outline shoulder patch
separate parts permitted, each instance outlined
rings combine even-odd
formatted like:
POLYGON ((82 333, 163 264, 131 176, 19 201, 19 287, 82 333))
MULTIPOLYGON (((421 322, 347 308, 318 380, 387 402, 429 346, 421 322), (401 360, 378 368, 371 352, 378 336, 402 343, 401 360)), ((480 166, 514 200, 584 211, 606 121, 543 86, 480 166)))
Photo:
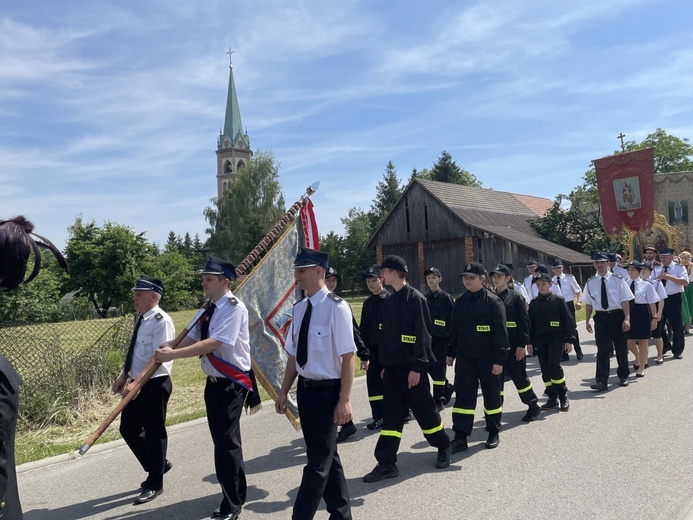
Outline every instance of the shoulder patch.
POLYGON ((340 297, 331 292, 328 292, 327 297, 334 301, 338 303, 344 300, 340 297))
POLYGON ((233 297, 229 297, 228 300, 231 305, 236 305, 240 302, 236 298, 232 296, 233 297))
POLYGON ((618 278, 623 280, 624 278, 621 276, 617 274, 612 272, 612 275, 618 278))
POLYGON ((589 277, 585 283, 587 284, 590 280, 597 278, 597 277, 598 276, 594 275, 590 277, 590 279, 589 277))
POLYGON ((162 320, 164 318, 162 314, 161 313, 157 313, 156 312, 155 317, 158 320, 162 320))

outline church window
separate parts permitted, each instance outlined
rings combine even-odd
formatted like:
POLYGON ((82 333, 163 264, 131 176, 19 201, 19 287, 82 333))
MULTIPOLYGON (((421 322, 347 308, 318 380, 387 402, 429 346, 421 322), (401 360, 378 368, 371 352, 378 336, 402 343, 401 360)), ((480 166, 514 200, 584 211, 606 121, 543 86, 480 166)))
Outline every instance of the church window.
POLYGON ((245 167, 245 164, 243 160, 239 160, 238 165, 237 163, 237 168, 241 168, 245 167))
POLYGON ((233 168, 231 163, 230 161, 226 161, 224 169, 225 173, 231 173, 233 172, 233 168))

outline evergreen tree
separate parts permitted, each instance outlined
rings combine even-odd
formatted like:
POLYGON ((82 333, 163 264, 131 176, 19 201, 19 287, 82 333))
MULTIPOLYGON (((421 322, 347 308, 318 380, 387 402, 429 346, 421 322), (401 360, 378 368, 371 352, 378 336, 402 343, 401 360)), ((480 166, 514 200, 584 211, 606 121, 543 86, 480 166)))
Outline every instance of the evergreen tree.
POLYGON ((429 178, 435 181, 457 184, 474 187, 482 187, 482 183, 478 180, 476 176, 462 168, 453 160, 451 155, 447 151, 443 150, 439 158, 430 171, 429 178))
POLYGON ((376 187, 376 196, 373 201, 369 214, 371 222, 371 230, 374 231, 382 222, 386 216, 395 205, 401 195, 403 190, 400 179, 397 176, 395 166, 390 160, 386 166, 385 172, 381 180, 376 187))

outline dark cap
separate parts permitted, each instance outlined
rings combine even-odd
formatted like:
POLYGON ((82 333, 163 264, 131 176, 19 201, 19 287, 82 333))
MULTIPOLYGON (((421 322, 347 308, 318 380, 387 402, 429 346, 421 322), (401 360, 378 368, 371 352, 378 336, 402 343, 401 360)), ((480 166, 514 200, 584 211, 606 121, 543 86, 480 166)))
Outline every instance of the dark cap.
POLYGON ((325 278, 331 277, 335 277, 341 280, 341 276, 334 267, 330 266, 327 270, 326 275, 325 273, 325 278))
POLYGON ((320 266, 326 269, 329 267, 329 263, 328 254, 317 250, 299 247, 297 255, 293 265, 293 269, 320 266))
POLYGON ((537 260, 531 259, 527 262, 526 266, 529 267, 535 266, 539 265, 539 261, 537 260))
POLYGON ((492 274, 496 273, 501 274, 507 276, 511 276, 512 274, 511 270, 505 265, 503 264, 499 264, 497 267, 488 274, 492 274))
POLYGON ((627 264, 626 268, 631 268, 631 267, 636 269, 639 271, 641 271, 643 267, 643 264, 635 259, 627 264))
POLYGON ((479 276, 484 275, 484 268, 482 264, 475 262, 471 262, 466 264, 460 276, 479 276))
POLYGON ((593 262, 606 261, 610 260, 609 259, 608 257, 605 253, 601 252, 595 252, 592 257, 593 262))
POLYGON ((549 272, 547 267, 543 264, 538 264, 536 267, 536 268, 535 272, 538 273, 548 274, 549 272))
POLYGON ((162 281, 158 279, 144 275, 140 275, 135 285, 132 289, 134 291, 139 291, 150 290, 155 292, 160 295, 162 295, 164 291, 164 287, 162 281))
POLYGON ((606 255, 608 259, 608 261, 612 263, 616 263, 617 261, 617 257, 616 253, 606 253, 606 255))
POLYGON ((655 247, 651 246, 647 246, 644 248, 644 252, 645 252, 649 250, 654 251, 656 253, 658 253, 657 249, 655 247))
POLYGON ((641 267, 641 268, 645 268, 652 272, 654 269, 653 263, 649 261, 642 262, 641 267))
POLYGON ((426 276, 430 274, 434 274, 437 276, 442 278, 442 274, 441 274, 440 270, 434 267, 430 267, 430 268, 423 272, 424 276, 426 276))
POLYGON ((364 275, 365 278, 380 278, 382 277, 381 268, 380 264, 376 264, 372 266, 368 268, 368 269, 364 275))
POLYGON ((552 282, 552 277, 547 273, 542 272, 536 277, 532 280, 532 283, 536 283, 538 280, 542 280, 546 281, 550 283, 552 282))
POLYGON ((499 265, 503 265, 507 267, 510 271, 511 273, 514 272, 514 268, 512 263, 503 262, 499 262, 499 265))
POLYGON ((408 268, 404 259, 398 256, 394 255, 387 255, 380 264, 381 268, 387 268, 402 272, 408 272, 408 268))
POLYGON ((556 259, 552 262, 551 263, 551 267, 554 268, 562 267, 563 265, 563 261, 560 259, 556 259))
POLYGON ((231 280, 237 278, 234 265, 218 257, 211 257, 207 259, 205 266, 198 272, 201 274, 207 274, 222 275, 231 280))
POLYGON ((670 248, 666 248, 661 251, 660 252, 660 256, 663 255, 673 255, 675 251, 674 249, 670 248))

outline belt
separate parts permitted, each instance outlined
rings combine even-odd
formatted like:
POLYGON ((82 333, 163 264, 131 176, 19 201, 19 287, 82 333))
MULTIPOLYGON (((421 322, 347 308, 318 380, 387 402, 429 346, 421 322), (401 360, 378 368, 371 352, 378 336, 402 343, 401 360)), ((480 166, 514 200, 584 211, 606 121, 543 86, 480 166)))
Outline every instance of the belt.
POLYGON ((210 383, 230 383, 233 382, 229 379, 224 377, 208 376, 207 377, 207 381, 210 383))
POLYGON ((333 379, 313 380, 307 379, 299 375, 299 384, 307 388, 327 387, 336 386, 341 384, 341 379, 333 379))
POLYGON ((609 310, 605 311, 601 310, 602 311, 596 311, 597 313, 604 314, 611 314, 624 311, 622 310, 624 309, 612 309, 614 310, 609 310))

